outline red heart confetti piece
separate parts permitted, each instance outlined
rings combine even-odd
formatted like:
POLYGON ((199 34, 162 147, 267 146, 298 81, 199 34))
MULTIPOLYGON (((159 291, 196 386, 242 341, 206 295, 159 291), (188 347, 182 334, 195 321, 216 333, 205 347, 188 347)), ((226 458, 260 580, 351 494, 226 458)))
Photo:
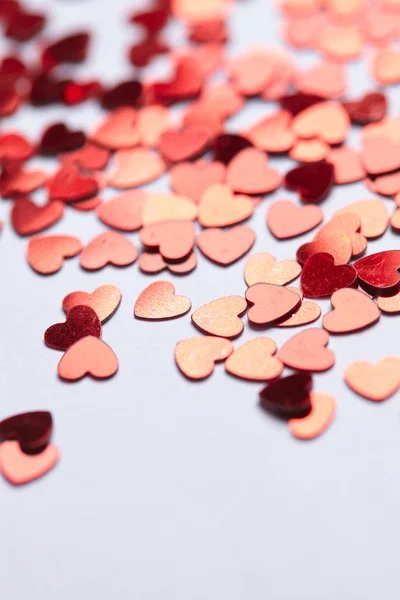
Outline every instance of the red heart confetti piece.
POLYGON ((75 256, 81 252, 82 248, 82 242, 77 238, 72 236, 62 235, 38 235, 29 240, 27 248, 27 258, 30 265, 37 272, 43 274, 52 274, 60 270, 63 265, 64 259, 75 256))
POLYGON ((193 322, 198 328, 206 333, 222 337, 231 338, 236 337, 242 333, 244 327, 243 322, 240 318, 247 309, 247 303, 245 299, 239 296, 227 296, 212 301, 204 305, 195 311, 191 317, 193 322))
POLYGON ((103 379, 111 377, 118 371, 118 360, 112 349, 103 341, 96 337, 88 336, 79 340, 69 347, 61 359, 58 365, 58 373, 61 378, 71 381, 76 381, 88 374, 95 378, 103 379))
POLYGON ((281 373, 283 369, 283 365, 281 361, 273 356, 276 351, 276 344, 272 339, 265 337, 260 337, 249 341, 233 351, 225 362, 225 368, 228 373, 244 379, 255 381, 264 381, 278 377, 281 373))
POLYGON ((373 254, 365 257, 357 261, 354 265, 358 278, 361 282, 372 288, 377 290, 388 291, 397 286, 400 281, 400 250, 390 250, 373 254))
POLYGON ((302 165, 293 169, 286 174, 284 181, 285 186, 287 189, 296 191, 300 194, 300 198, 302 202, 307 204, 312 203, 319 203, 323 201, 329 193, 334 180, 334 166, 328 162, 319 162, 302 165))
POLYGON ((301 298, 299 295, 285 287, 267 283, 258 283, 248 288, 245 295, 248 302, 254 305, 249 309, 248 314, 249 321, 253 324, 258 325, 270 325, 283 320, 297 310, 301 303, 301 298))
POLYGON ((178 367, 185 376, 195 380, 203 379, 210 376, 214 370, 215 362, 224 360, 232 353, 233 349, 232 343, 228 340, 212 336, 204 336, 202 337, 196 337, 183 340, 177 343, 175 350, 175 360, 178 367))
POLYGON ((98 314, 89 306, 79 305, 73 307, 68 311, 65 322, 56 324, 51 326, 45 331, 44 340, 48 347, 58 350, 67 350, 73 344, 84 337, 91 336, 101 338, 102 329, 98 314))
POLYGON ((11 213, 11 218, 12 226, 19 235, 29 235, 40 232, 50 227, 59 221, 63 217, 65 209, 64 203, 59 201, 54 201, 42 206, 38 206, 27 197, 22 197, 16 199, 13 205, 11 213))
POLYGON ((254 243, 256 238, 255 232, 250 228, 246 226, 239 226, 231 228, 228 232, 217 228, 208 229, 203 231, 198 235, 197 244, 203 254, 215 262, 222 265, 229 265, 237 261, 248 252, 254 243))
POLYGON ((331 333, 347 333, 359 330, 372 324, 378 321, 380 317, 380 312, 375 302, 362 292, 348 288, 337 290, 332 296, 331 299, 333 310, 325 315, 322 322, 322 326, 331 333))
POLYGON ((323 218, 323 213, 319 206, 310 206, 298 207, 290 200, 279 200, 270 206, 267 215, 267 223, 268 227, 275 237, 279 239, 288 239, 306 233, 320 224, 323 218))
POLYGON ((319 252, 309 257, 304 265, 300 281, 302 291, 306 297, 310 298, 330 296, 337 290, 353 285, 357 277, 357 271, 353 266, 347 265, 343 265, 339 266, 335 265, 333 256, 325 252, 319 252))
POLYGON ((190 299, 184 296, 175 296, 175 288, 172 283, 164 281, 159 281, 151 284, 143 290, 136 301, 134 308, 134 317, 149 320, 161 320, 179 317, 187 313, 191 307, 191 303, 190 299))
POLYGON ((147 194, 139 189, 138 191, 127 191, 119 194, 104 202, 97 208, 96 213, 100 220, 111 227, 125 231, 134 231, 138 229, 142 226, 142 218, 143 208, 147 200, 147 194))
POLYGON ((33 411, 14 415, 0 421, 0 442, 16 440, 23 451, 30 451, 40 449, 46 446, 49 442, 53 429, 53 421, 51 413, 47 411, 33 411))
POLYGON ((307 373, 296 373, 286 377, 280 378, 267 384, 260 393, 260 406, 265 410, 284 418, 304 417, 310 413, 311 409, 311 402, 312 376, 307 373))
POLYGON ((309 371, 324 371, 329 369, 334 365, 335 361, 334 353, 325 347, 328 343, 329 337, 326 331, 316 328, 311 328, 295 335, 284 344, 278 354, 278 357, 285 365, 294 369, 309 371))
POLYGON ((101 269, 108 264, 110 264, 120 267, 131 265, 137 259, 138 253, 136 248, 124 235, 112 231, 108 231, 97 236, 87 244, 80 254, 80 264, 84 269, 91 270, 101 269))

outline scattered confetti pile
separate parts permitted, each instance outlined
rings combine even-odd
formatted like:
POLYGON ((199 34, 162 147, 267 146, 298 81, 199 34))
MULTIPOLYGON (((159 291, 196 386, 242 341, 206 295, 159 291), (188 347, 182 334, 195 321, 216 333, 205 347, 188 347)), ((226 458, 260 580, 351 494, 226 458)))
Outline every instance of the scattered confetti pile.
MULTIPOLYGON (((95 102, 102 108, 103 118, 91 131, 75 130, 64 122, 48 123, 39 139, 28 140, 23 131, 8 130, 4 119, 0 142, 0 195, 11 204, 9 224, 26 242, 26 257, 31 268, 42 276, 58 272, 66 259, 75 260, 84 271, 100 270, 107 265, 131 268, 136 261, 141 272, 188 275, 207 259, 225 269, 244 257, 244 294, 215 297, 190 313, 195 337, 176 341, 175 362, 182 374, 194 381, 210 377, 219 361, 233 377, 264 383, 258 399, 261 408, 285 420, 292 436, 310 440, 326 430, 335 416, 336 400, 331 394, 314 390, 312 374, 333 368, 336 356, 329 346, 329 334, 350 334, 377 325, 382 315, 400 313, 400 249, 375 253, 368 245, 390 228, 400 233, 400 116, 387 116, 389 109, 383 86, 400 83, 400 52, 393 43, 400 37, 400 1, 282 0, 280 4, 284 40, 291 48, 316 50, 320 56, 312 67, 300 71, 291 52, 263 44, 232 57, 227 50, 230 12, 235 10, 234 0, 152 0, 144 11, 127 15, 129 22, 143 33, 140 41, 128 48, 128 58, 138 76, 108 88, 98 80, 83 81, 60 77, 61 65, 83 63, 90 52, 91 32, 77 30, 62 39, 52 39, 49 19, 14 0, 1 0, 0 15, 4 36, 18 42, 14 55, 4 57, 0 65, 0 116, 5 119, 27 103, 44 112, 49 105, 95 102), (257 211, 266 211, 267 230, 281 243, 313 231, 312 242, 299 241, 296 256, 283 261, 268 252, 250 253, 256 239, 255 230, 243 223, 257 211), (59 234, 45 233, 71 210, 93 211, 106 229, 84 246, 73 231, 59 234), (381 86, 356 99, 347 97, 346 63, 361 59, 367 51, 371 80, 381 86), (362 180, 374 198, 356 199, 325 221, 322 205, 335 188, 362 180), (265 115, 243 130, 227 133, 226 123, 254 97, 266 103, 265 115), (141 69, 159 55, 167 55, 172 74, 162 81, 140 76, 141 69), (173 18, 185 27, 187 46, 175 49, 169 47, 162 32, 173 18), (17 49, 34 38, 37 52, 31 65, 26 64, 17 49), (298 162, 284 173, 271 166, 268 156, 283 156, 298 162), (281 188, 297 193, 297 201, 283 198, 268 204, 263 197, 281 188), (30 166, 35 156, 51 157, 56 165, 52 173, 30 166), (278 349, 273 337, 273 328, 293 328, 293 335, 278 349), (140 188, 168 173, 169 188, 158 192, 140 188), (321 317, 320 298, 330 298, 332 307, 322 318, 322 328, 310 325, 321 317), (243 344, 232 342, 242 334, 246 319, 255 337, 243 344), (351 130, 359 132, 360 148, 345 144, 351 130), (47 202, 39 205, 29 196, 44 188, 47 202), (138 232, 140 249, 126 236, 128 232, 138 232), (381 196, 394 200, 391 216, 381 196), (108 187, 116 192, 105 201, 101 192, 108 187), (179 122, 172 106, 181 107, 179 122), (295 371, 282 377, 284 368, 295 371)), ((72 290, 60 303, 66 314, 64 322, 50 325, 44 333, 44 344, 63 353, 58 364, 59 380, 76 381, 86 376, 103 379, 116 375, 119 366, 116 352, 102 338, 102 326, 118 309, 124 291, 106 283, 91 292, 72 290)), ((27 483, 49 471, 59 460, 59 449, 50 442, 53 423, 51 413, 40 411, 11 416, 0 422, 0 471, 13 484, 27 483)), ((359 396, 381 402, 400 388, 400 357, 383 357, 375 366, 363 361, 361 355, 340 376, 359 396)), ((192 302, 168 281, 154 279, 139 295, 133 309, 135 319, 154 321, 185 317, 192 309, 192 302)))

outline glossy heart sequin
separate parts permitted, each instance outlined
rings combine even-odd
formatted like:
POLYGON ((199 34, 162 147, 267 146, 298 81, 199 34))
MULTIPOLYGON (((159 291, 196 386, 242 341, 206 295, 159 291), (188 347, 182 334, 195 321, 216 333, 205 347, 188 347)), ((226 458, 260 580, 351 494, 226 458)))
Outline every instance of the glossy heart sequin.
POLYGON ((309 414, 311 410, 311 400, 310 396, 312 387, 312 376, 307 373, 296 373, 286 377, 278 379, 267 384, 260 393, 260 406, 264 409, 284 418, 303 417, 309 414))
POLYGON ((58 373, 61 378, 71 381, 79 380, 87 374, 93 377, 102 379, 110 377, 115 374, 118 369, 118 360, 112 349, 103 341, 95 337, 90 336, 81 339, 68 348, 58 364, 58 373))
POLYGON ((281 175, 274 169, 267 166, 267 159, 266 155, 263 151, 252 148, 248 148, 243 150, 233 158, 228 167, 226 177, 227 183, 234 191, 246 194, 266 194, 276 189, 280 186, 282 179, 281 175))
POLYGON ((95 270, 100 269, 108 264, 112 264, 119 267, 130 265, 137 259, 138 251, 134 245, 123 235, 116 232, 108 231, 97 236, 82 250, 80 257, 80 265, 87 270, 95 270))
POLYGON ((301 297, 296 293, 282 286, 266 283, 257 283, 246 290, 246 300, 253 305, 248 312, 248 317, 250 322, 256 325, 270 325, 284 319, 296 311, 301 303, 301 297))
POLYGON ((371 123, 377 122, 385 117, 387 109, 387 101, 385 95, 380 92, 371 92, 366 94, 359 100, 345 101, 343 105, 353 123, 364 125, 371 123))
POLYGON ((8 417, 0 422, 0 442, 9 441, 14 440, 18 442, 23 450, 30 451, 42 448, 49 442, 53 428, 53 421, 51 413, 47 411, 34 411, 19 414, 8 417))
POLYGON ((142 216, 142 224, 145 225, 161 221, 176 220, 192 220, 196 219, 198 211, 196 206, 193 201, 185 197, 167 193, 150 193, 143 207, 142 216))
POLYGON ((175 288, 172 283, 165 281, 158 281, 151 284, 143 290, 136 301, 134 308, 134 314, 137 318, 149 320, 161 320, 179 317, 187 313, 191 307, 191 303, 190 299, 184 296, 175 296, 175 288))
POLYGON ((153 151, 148 149, 139 148, 137 149, 123 150, 119 151, 114 154, 114 159, 116 166, 108 175, 108 181, 110 186, 120 189, 129 188, 139 186, 152 181, 160 177, 164 172, 166 167, 164 162, 160 156, 153 151))
POLYGON ((267 283, 279 285, 284 285, 296 279, 301 274, 301 267, 298 262, 290 260, 284 261, 277 261, 275 257, 268 253, 253 253, 247 260, 244 269, 244 277, 248 287, 258 283, 267 283))
POLYGON ((263 381, 273 379, 281 374, 283 367, 282 362, 273 356, 276 351, 276 344, 272 339, 265 337, 259 337, 245 343, 234 351, 225 362, 225 368, 227 372, 238 377, 254 381, 263 381))
POLYGON ((183 340, 177 343, 175 350, 175 361, 181 372, 188 377, 196 380, 205 378, 212 374, 216 362, 224 360, 232 353, 233 349, 232 343, 228 340, 212 336, 205 336, 201 337, 195 337, 183 340))
POLYGON ((293 169, 286 174, 284 182, 287 189, 297 191, 302 202, 307 204, 312 203, 319 203, 323 201, 328 194, 332 186, 334 179, 334 167, 329 162, 321 162, 305 164, 293 169))
POLYGON ((186 160, 201 155, 206 150, 209 143, 209 136, 206 129, 196 126, 192 126, 182 131, 176 130, 169 130, 163 133, 160 138, 159 149, 164 158, 171 162, 177 162, 186 160))
POLYGON ((199 234, 197 240, 197 244, 203 254, 215 262, 222 265, 229 265, 239 259, 250 250, 255 241, 256 237, 255 233, 250 227, 244 226, 238 226, 226 231, 215 228, 206 229, 199 234))
POLYGON ((250 217, 254 211, 254 204, 248 196, 242 195, 233 195, 230 188, 226 185, 216 184, 209 187, 202 196, 199 205, 199 212, 198 219, 200 224, 204 227, 222 227, 232 225, 240 222, 250 217))
POLYGON ((11 222, 16 232, 20 235, 29 235, 40 232, 50 227, 59 221, 63 217, 65 206, 63 202, 59 201, 54 201, 42 206, 38 206, 27 197, 17 198, 13 206, 11 214, 11 222))
POLYGON ((325 347, 328 343, 329 337, 326 331, 316 328, 312 328, 299 333, 286 342, 282 347, 278 354, 278 358, 287 366, 296 369, 308 371, 324 371, 331 368, 335 362, 335 358, 333 352, 325 347))
POLYGON ((357 277, 357 272, 353 266, 347 265, 335 266, 333 256, 325 252, 319 252, 309 257, 303 268, 300 282, 301 288, 305 296, 309 298, 330 296, 334 291, 353 285, 357 277))
POLYGON ((34 270, 42 274, 51 274, 57 272, 63 266, 64 258, 76 256, 82 249, 82 242, 77 238, 72 236, 58 235, 39 235, 30 239, 27 248, 27 258, 30 265, 34 270))
POLYGON ((56 324, 51 326, 45 331, 44 338, 46 345, 53 349, 62 350, 66 350, 72 345, 80 339, 89 336, 100 338, 102 333, 101 324, 98 315, 90 306, 78 305, 70 309, 67 314, 65 322, 56 324))
POLYGON ((354 265, 355 270, 360 281, 370 287, 379 290, 389 290, 397 285, 400 280, 399 269, 400 271, 400 250, 388 250, 367 256, 357 261, 354 265))
POLYGON ((350 364, 346 369, 344 377, 347 384, 357 393, 373 401, 380 401, 384 400, 396 392, 400 386, 400 358, 389 357, 381 360, 375 365, 369 363, 365 361, 361 361, 350 364))
POLYGON ((379 309, 373 300, 372 300, 364 293, 354 289, 347 288, 338 290, 332 295, 331 300, 333 310, 325 315, 322 322, 323 327, 328 331, 332 333, 346 333, 358 330, 368 326, 378 321, 380 317, 380 313, 379 309))
POLYGON ((100 220, 111 227, 125 231, 134 231, 140 228, 142 224, 142 217, 143 209, 148 197, 146 193, 140 190, 132 190, 123 192, 100 204, 96 210, 96 213, 100 220))
POLYGON ((309 231, 318 225, 323 220, 323 213, 319 206, 310 206, 298 207, 290 200, 278 200, 269 207, 267 218, 267 224, 273 235, 279 239, 287 239, 301 235, 309 231))
POLYGON ((300 113, 293 119, 292 126, 295 133, 298 137, 303 138, 319 137, 328 144, 337 144, 341 143, 345 140, 350 124, 350 120, 347 113, 340 103, 332 101, 330 102, 319 103, 309 107, 300 113))
POLYGON ((221 337, 232 338, 236 337, 242 333, 244 327, 243 322, 240 318, 247 309, 247 303, 245 299, 239 296, 227 296, 209 302, 198 309, 191 316, 193 323, 200 329, 206 333, 221 337))

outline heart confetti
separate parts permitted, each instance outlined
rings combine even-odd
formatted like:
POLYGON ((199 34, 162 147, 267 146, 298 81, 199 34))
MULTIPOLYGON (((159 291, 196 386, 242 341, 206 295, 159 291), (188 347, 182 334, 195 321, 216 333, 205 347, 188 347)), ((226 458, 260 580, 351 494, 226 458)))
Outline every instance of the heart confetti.
POLYGON ((214 369, 214 362, 225 360, 233 351, 232 343, 228 340, 212 336, 204 336, 191 338, 178 342, 175 349, 175 361, 182 373, 191 379, 203 379, 210 376, 214 369))
POLYGON ((151 284, 141 293, 136 301, 134 308, 134 314, 136 318, 151 320, 161 320, 179 317, 187 313, 191 307, 191 301, 186 296, 175 296, 175 288, 172 283, 165 281, 159 281, 151 284))
POLYGON ((259 337, 247 342, 235 350, 228 358, 225 363, 225 368, 227 372, 238 377, 254 381, 263 381, 276 378, 280 375, 283 369, 283 365, 281 361, 273 356, 276 351, 276 344, 272 339, 265 337, 259 337))

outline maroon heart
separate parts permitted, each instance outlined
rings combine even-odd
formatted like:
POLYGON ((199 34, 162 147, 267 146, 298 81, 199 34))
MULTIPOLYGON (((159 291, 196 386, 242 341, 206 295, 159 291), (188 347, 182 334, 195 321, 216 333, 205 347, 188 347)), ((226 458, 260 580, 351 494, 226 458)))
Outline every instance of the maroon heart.
POLYGON ((142 93, 142 85, 137 79, 123 82, 104 92, 101 101, 102 107, 108 110, 114 110, 126 106, 131 106, 136 107, 140 101, 142 93))
POLYGON ((86 141, 86 137, 83 131, 71 131, 65 124, 60 122, 49 126, 43 134, 39 143, 38 152, 45 156, 53 156, 59 153, 74 150, 84 145, 86 141))
POLYGON ((153 57, 168 52, 169 48, 163 41, 151 36, 145 39, 141 42, 132 46, 129 51, 129 59, 132 65, 136 67, 144 67, 151 61, 153 57))
POLYGON ((83 305, 79 305, 72 308, 68 311, 65 323, 58 323, 51 326, 45 331, 44 340, 48 347, 58 350, 67 350, 72 344, 85 337, 90 336, 101 338, 102 329, 101 328, 101 323, 97 314, 91 307, 83 305))
POLYGON ((319 252, 309 257, 306 262, 303 268, 300 281, 301 290, 307 298, 331 296, 336 290, 347 287, 352 286, 356 280, 357 276, 357 272, 353 266, 347 265, 335 266, 333 255, 323 252, 319 252))
POLYGON ((290 190, 297 191, 300 195, 301 201, 306 204, 310 203, 319 204, 328 194, 334 182, 334 169, 333 165, 324 161, 311 163, 302 165, 293 169, 286 174, 284 182, 286 188, 290 190))
POLYGON ((155 10, 139 13, 133 14, 130 20, 131 23, 143 26, 149 33, 153 32, 157 32, 164 28, 168 21, 169 20, 170 12, 167 8, 162 8, 160 7, 155 10))
POLYGON ((23 62, 19 58, 11 56, 7 56, 1 61, 0 68, 0 87, 7 87, 13 85, 21 78, 27 76, 27 69, 23 62))
POLYGON ((77 202, 96 195, 98 191, 98 184, 96 180, 88 176, 83 176, 76 165, 65 163, 54 176, 49 186, 49 195, 52 200, 58 199, 68 203, 77 202))
POLYGON ((51 413, 47 411, 36 411, 18 414, 7 418, 0 422, 0 442, 13 440, 18 441, 23 451, 30 451, 43 448, 49 442, 53 428, 53 421, 51 413))
POLYGON ((307 416, 311 410, 311 406, 310 393, 313 385, 312 376, 308 373, 297 373, 285 377, 277 379, 267 384, 260 393, 260 406, 264 409, 277 415, 284 418, 299 418, 307 416))
POLYGON ((385 95, 380 92, 371 92, 363 96, 360 100, 356 100, 343 102, 343 106, 349 115, 352 123, 363 125, 380 121, 385 117, 387 110, 387 100, 385 95))
POLYGON ((30 101, 33 106, 43 106, 59 102, 62 102, 64 90, 73 80, 58 80, 51 76, 43 73, 41 73, 33 79, 30 95, 30 101))
POLYGON ((282 108, 290 112, 294 116, 295 116, 307 108, 321 102, 324 102, 326 99, 316 95, 299 92, 298 93, 290 94, 282 97, 279 101, 282 108))
POLYGON ((222 134, 215 139, 213 148, 214 152, 214 160, 222 163, 228 165, 235 156, 242 150, 246 148, 253 147, 253 144, 246 138, 240 135, 232 134, 222 134))
POLYGON ((29 40, 39 33, 44 27, 46 20, 43 14, 30 14, 20 11, 9 22, 5 30, 5 36, 20 42, 24 42, 29 40))
POLYGON ((399 272, 400 268, 400 250, 390 250, 373 254, 365 257, 357 261, 354 265, 359 280, 366 285, 377 290, 383 290, 388 291, 398 285, 400 278, 399 272))
POLYGON ((43 69, 47 71, 62 63, 78 63, 82 62, 86 59, 88 46, 90 38, 89 34, 85 32, 81 32, 67 36, 48 46, 44 49, 41 60, 43 69))

